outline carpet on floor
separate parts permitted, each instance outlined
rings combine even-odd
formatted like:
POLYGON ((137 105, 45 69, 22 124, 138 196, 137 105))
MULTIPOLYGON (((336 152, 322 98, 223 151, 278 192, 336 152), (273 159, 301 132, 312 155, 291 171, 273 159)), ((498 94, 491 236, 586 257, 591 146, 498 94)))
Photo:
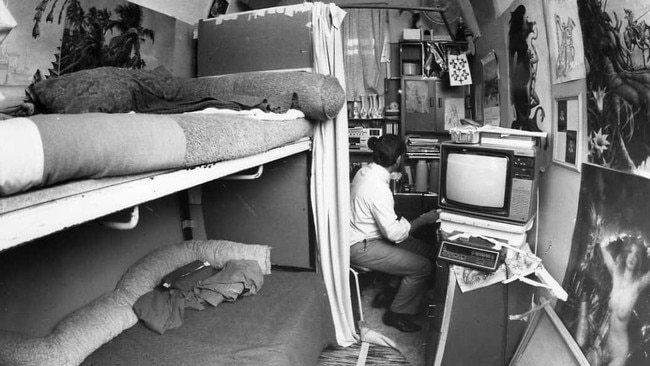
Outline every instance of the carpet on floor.
MULTIPOLYGON (((341 347, 337 346, 329 347, 322 352, 318 361, 317 366, 329 366, 352 365, 356 365, 361 351, 361 343, 356 343, 348 347, 341 347)), ((365 364, 366 366, 383 365, 410 365, 406 358, 396 349, 389 347, 381 346, 370 344, 365 364)))

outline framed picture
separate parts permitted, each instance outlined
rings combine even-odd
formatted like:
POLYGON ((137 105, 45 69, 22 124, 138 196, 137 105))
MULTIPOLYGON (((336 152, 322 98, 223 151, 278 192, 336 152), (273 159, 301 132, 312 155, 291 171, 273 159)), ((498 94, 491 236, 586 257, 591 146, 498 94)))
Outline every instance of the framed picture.
POLYGON ((580 172, 584 145, 582 139, 584 129, 582 111, 582 93, 574 96, 560 96, 555 98, 555 102, 553 110, 553 139, 554 143, 553 152, 553 161, 559 164, 580 172))
POLYGON ((550 304, 547 301, 540 309, 533 313, 519 345, 510 363, 511 366, 533 366, 552 365, 575 366, 588 366, 589 364, 579 347, 554 311, 550 304))

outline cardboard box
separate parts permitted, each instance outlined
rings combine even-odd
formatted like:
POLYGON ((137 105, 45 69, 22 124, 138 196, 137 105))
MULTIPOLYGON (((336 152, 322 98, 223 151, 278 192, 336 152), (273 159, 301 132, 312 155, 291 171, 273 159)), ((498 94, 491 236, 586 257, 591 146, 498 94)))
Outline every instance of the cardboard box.
POLYGON ((311 7, 301 4, 231 14, 199 21, 198 28, 197 55, 197 77, 221 75, 244 72, 279 70, 311 69, 313 62, 311 27, 311 7))

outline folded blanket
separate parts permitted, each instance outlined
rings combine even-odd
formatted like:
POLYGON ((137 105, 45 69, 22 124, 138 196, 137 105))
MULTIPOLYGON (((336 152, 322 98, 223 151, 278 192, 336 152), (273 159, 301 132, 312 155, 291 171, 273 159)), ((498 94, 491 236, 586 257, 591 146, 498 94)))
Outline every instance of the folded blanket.
POLYGON ((73 179, 115 176, 176 168, 185 168, 260 153, 311 134, 313 123, 305 119, 265 121, 235 114, 176 114, 164 115, 87 113, 67 115, 37 115, 26 118, 17 118, 0 121, 0 196, 12 194, 35 187, 46 186, 73 179))

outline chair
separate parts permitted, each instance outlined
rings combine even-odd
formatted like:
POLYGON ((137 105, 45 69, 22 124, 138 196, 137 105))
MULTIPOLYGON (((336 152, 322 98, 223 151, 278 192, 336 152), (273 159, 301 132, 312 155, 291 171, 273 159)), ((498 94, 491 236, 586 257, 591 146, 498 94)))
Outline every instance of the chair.
POLYGON ((364 321, 361 294, 361 289, 360 285, 359 276, 363 274, 367 274, 373 271, 368 268, 352 264, 350 264, 350 272, 354 278, 354 284, 357 300, 358 311, 359 315, 360 321, 364 321))

